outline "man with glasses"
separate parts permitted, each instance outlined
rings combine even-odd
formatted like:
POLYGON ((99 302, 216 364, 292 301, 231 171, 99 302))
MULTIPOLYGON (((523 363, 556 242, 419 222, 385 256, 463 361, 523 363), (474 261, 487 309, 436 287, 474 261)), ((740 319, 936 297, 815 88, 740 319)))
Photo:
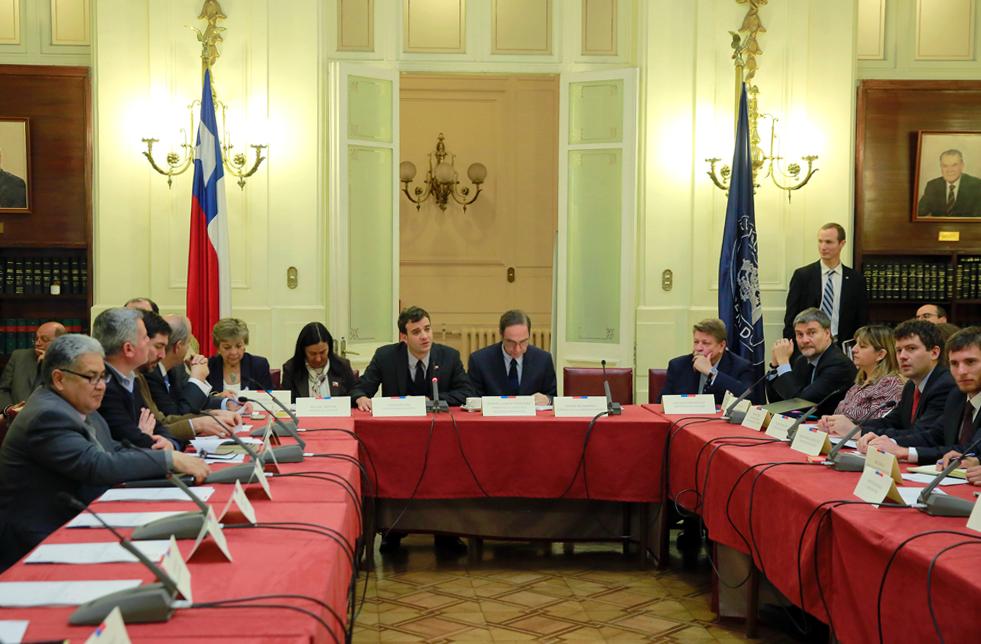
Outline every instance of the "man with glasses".
POLYGON ((501 316, 499 326, 502 342, 481 349, 470 355, 467 373, 478 396, 521 395, 534 395, 537 406, 550 404, 556 393, 556 376, 551 354, 530 344, 530 318, 521 310, 509 310, 501 316))
POLYGON ((0 409, 5 417, 12 417, 18 413, 38 383, 43 358, 48 347, 53 340, 67 331, 60 322, 50 321, 42 324, 35 330, 34 349, 19 349, 13 352, 0 378, 0 409))
POLYGON ((209 467, 198 458, 175 451, 155 451, 124 447, 112 439, 107 423, 96 411, 103 402, 107 377, 102 348, 94 338, 77 334, 65 334, 50 344, 42 367, 41 382, 13 423, 0 451, 0 571, 8 567, 77 513, 58 498, 64 492, 87 504, 98 497, 109 487, 130 480, 160 477, 168 471, 190 474, 200 482, 209 474, 209 467))
POLYGON ((923 304, 916 312, 916 319, 927 321, 936 324, 944 324, 948 323, 947 313, 944 308, 936 304, 923 304))

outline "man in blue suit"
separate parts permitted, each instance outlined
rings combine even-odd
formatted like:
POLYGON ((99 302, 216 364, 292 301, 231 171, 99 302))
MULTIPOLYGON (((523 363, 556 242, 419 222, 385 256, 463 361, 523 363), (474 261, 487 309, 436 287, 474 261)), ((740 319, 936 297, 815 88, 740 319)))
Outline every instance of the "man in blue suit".
POLYGON ((727 332, 725 325, 720 319, 705 319, 693 326, 693 352, 672 359, 668 365, 666 382, 661 394, 713 394, 717 404, 721 404, 727 390, 738 396, 753 383, 752 366, 750 362, 726 350, 727 332))
POLYGON ((528 315, 519 310, 509 310, 500 317, 499 328, 502 341, 474 352, 469 358, 468 371, 471 382, 478 396, 514 395, 534 395, 537 406, 549 404, 556 394, 556 375, 551 355, 546 351, 529 344, 531 323, 528 315))

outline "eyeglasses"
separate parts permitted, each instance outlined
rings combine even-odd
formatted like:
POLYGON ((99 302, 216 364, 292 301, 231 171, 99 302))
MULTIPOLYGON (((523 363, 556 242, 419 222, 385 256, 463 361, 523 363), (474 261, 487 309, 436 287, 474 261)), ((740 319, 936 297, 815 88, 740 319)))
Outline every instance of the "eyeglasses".
POLYGON ((100 383, 107 384, 109 377, 108 372, 104 371, 100 373, 92 375, 79 373, 71 370, 62 368, 60 371, 74 375, 87 381, 92 387, 96 387, 100 383))

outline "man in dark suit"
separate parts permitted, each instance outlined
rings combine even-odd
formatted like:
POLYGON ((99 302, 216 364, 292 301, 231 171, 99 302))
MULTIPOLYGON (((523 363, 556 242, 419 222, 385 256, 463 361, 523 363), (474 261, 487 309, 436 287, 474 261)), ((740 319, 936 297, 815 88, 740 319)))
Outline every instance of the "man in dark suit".
POLYGON ((952 335, 947 343, 948 363, 957 387, 948 394, 940 423, 936 423, 926 432, 907 431, 890 436, 878 436, 858 446, 861 452, 869 446, 894 454, 897 458, 911 463, 930 464, 942 459, 952 451, 961 452, 974 441, 981 437, 981 334, 981 327, 968 327, 952 335))
MULTIPOLYGON (((940 328, 930 321, 915 319, 900 324, 894 331, 895 345, 900 372, 908 379, 904 387, 898 404, 884 416, 864 421, 862 430, 866 434, 859 440, 866 443, 879 435, 891 436, 910 431, 925 433, 942 420, 943 409, 948 395, 955 386, 949 371, 941 362, 944 346, 944 341, 940 328)), ((818 425, 824 430, 840 436, 847 434, 855 425, 846 415, 838 414, 823 417, 818 425)))
POLYGON ((666 382, 660 394, 713 394, 717 404, 721 404, 727 390, 738 397, 753 383, 751 363, 727 350, 727 328, 721 319, 705 319, 693 326, 693 352, 672 359, 668 364, 666 382))
POLYGON ((918 204, 917 216, 960 217, 981 217, 981 179, 964 173, 965 166, 962 153, 955 149, 949 149, 940 154, 940 164, 941 176, 928 181, 918 204))
POLYGON ((111 438, 109 428, 97 411, 105 393, 106 375, 100 344, 89 336, 66 334, 55 340, 49 347, 42 371, 41 383, 13 424, 0 452, 0 571, 10 565, 77 513, 58 499, 59 493, 67 493, 85 503, 91 502, 111 486, 129 480, 158 477, 170 470, 190 474, 202 481, 209 472, 208 466, 195 457, 178 452, 126 449, 111 438))
POLYGON ((107 423, 114 439, 121 442, 125 440, 138 447, 161 449, 183 449, 184 443, 173 436, 164 425, 156 421, 136 384, 136 371, 147 362, 149 353, 149 339, 141 310, 122 308, 111 308, 100 313, 93 322, 93 335, 102 345, 106 354, 105 361, 108 380, 99 413, 107 423))
POLYGON ((27 208, 27 199, 26 182, 20 177, 2 169, 3 154, 3 150, 0 148, 0 208, 27 208))
POLYGON ((411 306, 402 311, 398 319, 399 343, 383 346, 378 348, 360 380, 351 392, 351 396, 358 408, 363 411, 371 411, 371 399, 381 386, 383 396, 396 396, 415 395, 432 397, 432 378, 437 378, 440 399, 453 406, 462 405, 473 392, 469 379, 464 371, 458 350, 433 342, 429 314, 419 307, 411 306))
POLYGON ((36 328, 33 349, 19 349, 12 352, 0 378, 0 408, 5 416, 16 414, 38 384, 42 362, 47 348, 54 339, 66 332, 65 328, 60 322, 50 321, 42 324, 36 328))
POLYGON ((536 405, 548 405, 557 393, 556 376, 551 353, 529 344, 531 323, 529 317, 521 310, 509 310, 500 317, 499 328, 502 341, 474 352, 470 357, 467 372, 477 396, 522 395, 534 395, 536 405))
POLYGON ((816 403, 823 401, 816 411, 820 415, 830 414, 843 398, 848 388, 855 382, 856 368, 833 341, 829 317, 818 308, 809 308, 798 314, 794 321, 796 344, 801 354, 790 367, 795 345, 789 340, 781 339, 776 342, 772 350, 770 367, 777 370, 767 383, 767 395, 770 402, 800 398, 816 403))
POLYGON ((864 277, 858 272, 841 264, 841 252, 845 244, 845 231, 838 223, 827 223, 818 232, 818 249, 821 260, 797 269, 791 278, 786 303, 783 337, 790 340, 795 339, 794 320, 799 313, 808 308, 820 308, 831 320, 831 332, 837 342, 851 340, 856 330, 868 322, 868 299, 864 277))

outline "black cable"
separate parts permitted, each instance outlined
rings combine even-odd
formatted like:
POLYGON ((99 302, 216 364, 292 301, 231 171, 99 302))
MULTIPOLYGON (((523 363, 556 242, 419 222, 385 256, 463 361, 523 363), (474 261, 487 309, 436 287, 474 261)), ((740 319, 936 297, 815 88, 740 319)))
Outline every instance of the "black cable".
POLYGON ((701 416, 684 416, 671 422, 666 433, 662 461, 662 483, 661 487, 665 500, 672 498, 670 488, 670 477, 669 473, 670 463, 670 452, 671 444, 675 435, 682 430, 690 426, 707 422, 720 420, 714 416, 708 418, 701 416), (681 421, 689 420, 693 421, 682 425, 681 421))
POLYGON ((473 468, 467 456, 463 447, 461 433, 458 427, 454 413, 449 410, 449 414, 451 420, 458 449, 463 460, 474 482, 485 498, 491 496, 482 485, 473 468))
POLYGON ((372 475, 376 483, 376 490, 378 478, 377 472, 372 455, 362 438, 354 431, 343 428, 336 428, 331 427, 327 428, 305 429, 302 432, 312 432, 323 431, 340 433, 348 436, 358 442, 359 449, 364 452, 367 462, 372 471, 372 475))
POLYGON ((981 536, 976 536, 969 540, 963 541, 947 546, 942 549, 932 558, 927 571, 927 583, 926 587, 928 607, 935 631, 941 644, 945 641, 941 632, 939 623, 937 619, 932 599, 932 586, 933 572, 936 564, 940 557, 947 552, 966 545, 981 545, 981 536))
POLYGON ((319 471, 302 471, 300 472, 279 473, 273 475, 273 478, 286 478, 290 477, 303 478, 308 478, 336 484, 342 488, 352 500, 358 515, 359 526, 357 531, 362 532, 364 527, 363 505, 361 499, 349 481, 336 473, 319 471))
MULTIPOLYGON (((600 417, 608 415, 610 411, 606 410, 599 413, 592 417, 588 424, 584 435, 582 451, 575 470, 568 484, 561 494, 556 498, 560 499, 565 497, 571 489, 578 478, 580 470, 583 470, 584 485, 586 485, 586 478, 584 469, 586 453, 591 436, 593 428, 600 417)), ((585 491, 588 499, 588 484, 585 491)))
POLYGON ((320 458, 340 460, 350 463, 359 469, 363 480, 369 484, 368 496, 373 496, 377 488, 377 478, 373 481, 369 478, 365 466, 356 458, 346 454, 334 453, 308 453, 303 456, 310 458, 320 458))
POLYGON ((395 527, 408 509, 411 503, 415 498, 417 494, 428 468, 428 462, 431 446, 436 424, 436 415, 433 413, 423 455, 423 464, 418 478, 409 497, 391 525, 383 534, 383 540, 387 537, 395 527))
POLYGON ((312 611, 302 607, 285 604, 273 604, 245 603, 266 599, 277 599, 286 598, 307 599, 326 609, 340 624, 346 635, 345 641, 349 641, 347 634, 347 627, 336 611, 325 602, 313 597, 302 595, 271 594, 248 597, 219 600, 191 604, 188 608, 194 609, 209 608, 225 609, 262 608, 275 608, 295 611, 307 615, 322 625, 335 643, 340 644, 340 640, 337 635, 324 619, 312 611))

